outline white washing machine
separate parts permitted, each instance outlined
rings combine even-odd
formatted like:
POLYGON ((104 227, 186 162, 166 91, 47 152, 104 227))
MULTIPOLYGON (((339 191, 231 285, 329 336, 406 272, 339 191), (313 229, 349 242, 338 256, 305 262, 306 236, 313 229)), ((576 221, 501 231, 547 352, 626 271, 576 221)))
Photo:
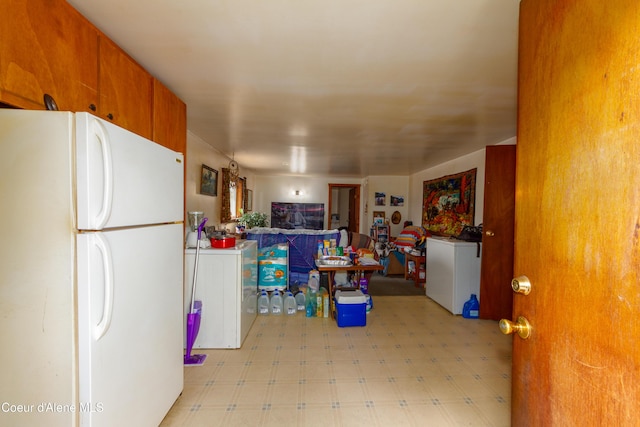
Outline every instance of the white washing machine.
MULTIPOLYGON (((240 348, 256 318, 257 312, 257 241, 243 240, 237 243, 235 247, 224 249, 200 249, 195 300, 202 301, 201 323, 198 335, 193 348, 229 349, 240 348)), ((186 316, 190 309, 191 297, 196 249, 185 249, 184 311, 185 327, 186 332, 186 316)))

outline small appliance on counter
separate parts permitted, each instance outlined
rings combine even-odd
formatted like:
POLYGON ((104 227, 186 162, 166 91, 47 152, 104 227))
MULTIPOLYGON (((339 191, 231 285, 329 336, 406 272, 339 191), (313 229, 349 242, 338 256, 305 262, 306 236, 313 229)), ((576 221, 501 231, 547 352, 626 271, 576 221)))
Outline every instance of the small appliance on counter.
POLYGON ((198 245, 199 235, 197 231, 200 224, 204 218, 204 213, 200 211, 193 211, 188 213, 188 221, 190 229, 186 236, 186 248, 196 248, 198 245))

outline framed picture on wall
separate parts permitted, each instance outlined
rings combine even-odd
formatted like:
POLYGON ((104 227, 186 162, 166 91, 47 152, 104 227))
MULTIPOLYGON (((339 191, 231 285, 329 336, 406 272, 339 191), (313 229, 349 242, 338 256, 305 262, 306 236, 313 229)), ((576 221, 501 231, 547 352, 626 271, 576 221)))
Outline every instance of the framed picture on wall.
POLYGON ((201 186, 200 193, 206 195, 213 196, 217 196, 218 171, 207 166, 203 164, 202 166, 201 181, 201 186))
POLYGON ((391 195, 390 198, 390 205, 393 206, 404 206, 404 196, 397 196, 391 195))

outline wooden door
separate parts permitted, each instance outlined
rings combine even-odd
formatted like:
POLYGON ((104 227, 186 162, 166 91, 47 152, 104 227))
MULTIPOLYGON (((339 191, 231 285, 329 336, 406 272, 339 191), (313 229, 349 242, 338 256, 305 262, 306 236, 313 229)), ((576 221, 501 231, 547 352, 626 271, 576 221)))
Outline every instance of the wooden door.
POLYGON ((583 0, 579 1, 521 0, 520 24, 518 139, 516 177, 515 274, 528 276, 532 286, 530 295, 515 294, 513 316, 525 316, 533 326, 530 339, 513 338, 512 426, 621 426, 638 425, 638 410, 640 403, 640 286, 640 161, 640 66, 640 3, 636 0, 583 0))
POLYGON ((109 39, 101 35, 99 46, 99 83, 100 103, 98 112, 99 116, 148 139, 152 139, 152 76, 109 39))
POLYGON ((7 104, 26 109, 45 109, 43 94, 49 94, 54 98, 60 110, 69 111, 93 111, 98 102, 98 31, 83 17, 64 0, 37 0, 29 1, 9 0, 2 2, 2 11, 0 17, 0 100, 7 104))
POLYGON ((486 146, 483 219, 483 231, 480 292, 480 318, 498 320, 511 317, 513 296, 511 285, 513 274, 514 240, 515 180, 515 167, 516 149, 515 145, 486 146))

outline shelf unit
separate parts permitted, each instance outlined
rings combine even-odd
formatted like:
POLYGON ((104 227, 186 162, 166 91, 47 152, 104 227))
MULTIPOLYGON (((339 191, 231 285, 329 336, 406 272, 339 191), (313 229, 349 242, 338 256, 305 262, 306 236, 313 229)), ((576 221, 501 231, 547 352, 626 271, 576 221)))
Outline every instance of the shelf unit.
POLYGON ((385 225, 373 225, 370 230, 370 237, 375 240, 381 242, 388 242, 390 234, 390 229, 389 225, 383 224, 385 225))

